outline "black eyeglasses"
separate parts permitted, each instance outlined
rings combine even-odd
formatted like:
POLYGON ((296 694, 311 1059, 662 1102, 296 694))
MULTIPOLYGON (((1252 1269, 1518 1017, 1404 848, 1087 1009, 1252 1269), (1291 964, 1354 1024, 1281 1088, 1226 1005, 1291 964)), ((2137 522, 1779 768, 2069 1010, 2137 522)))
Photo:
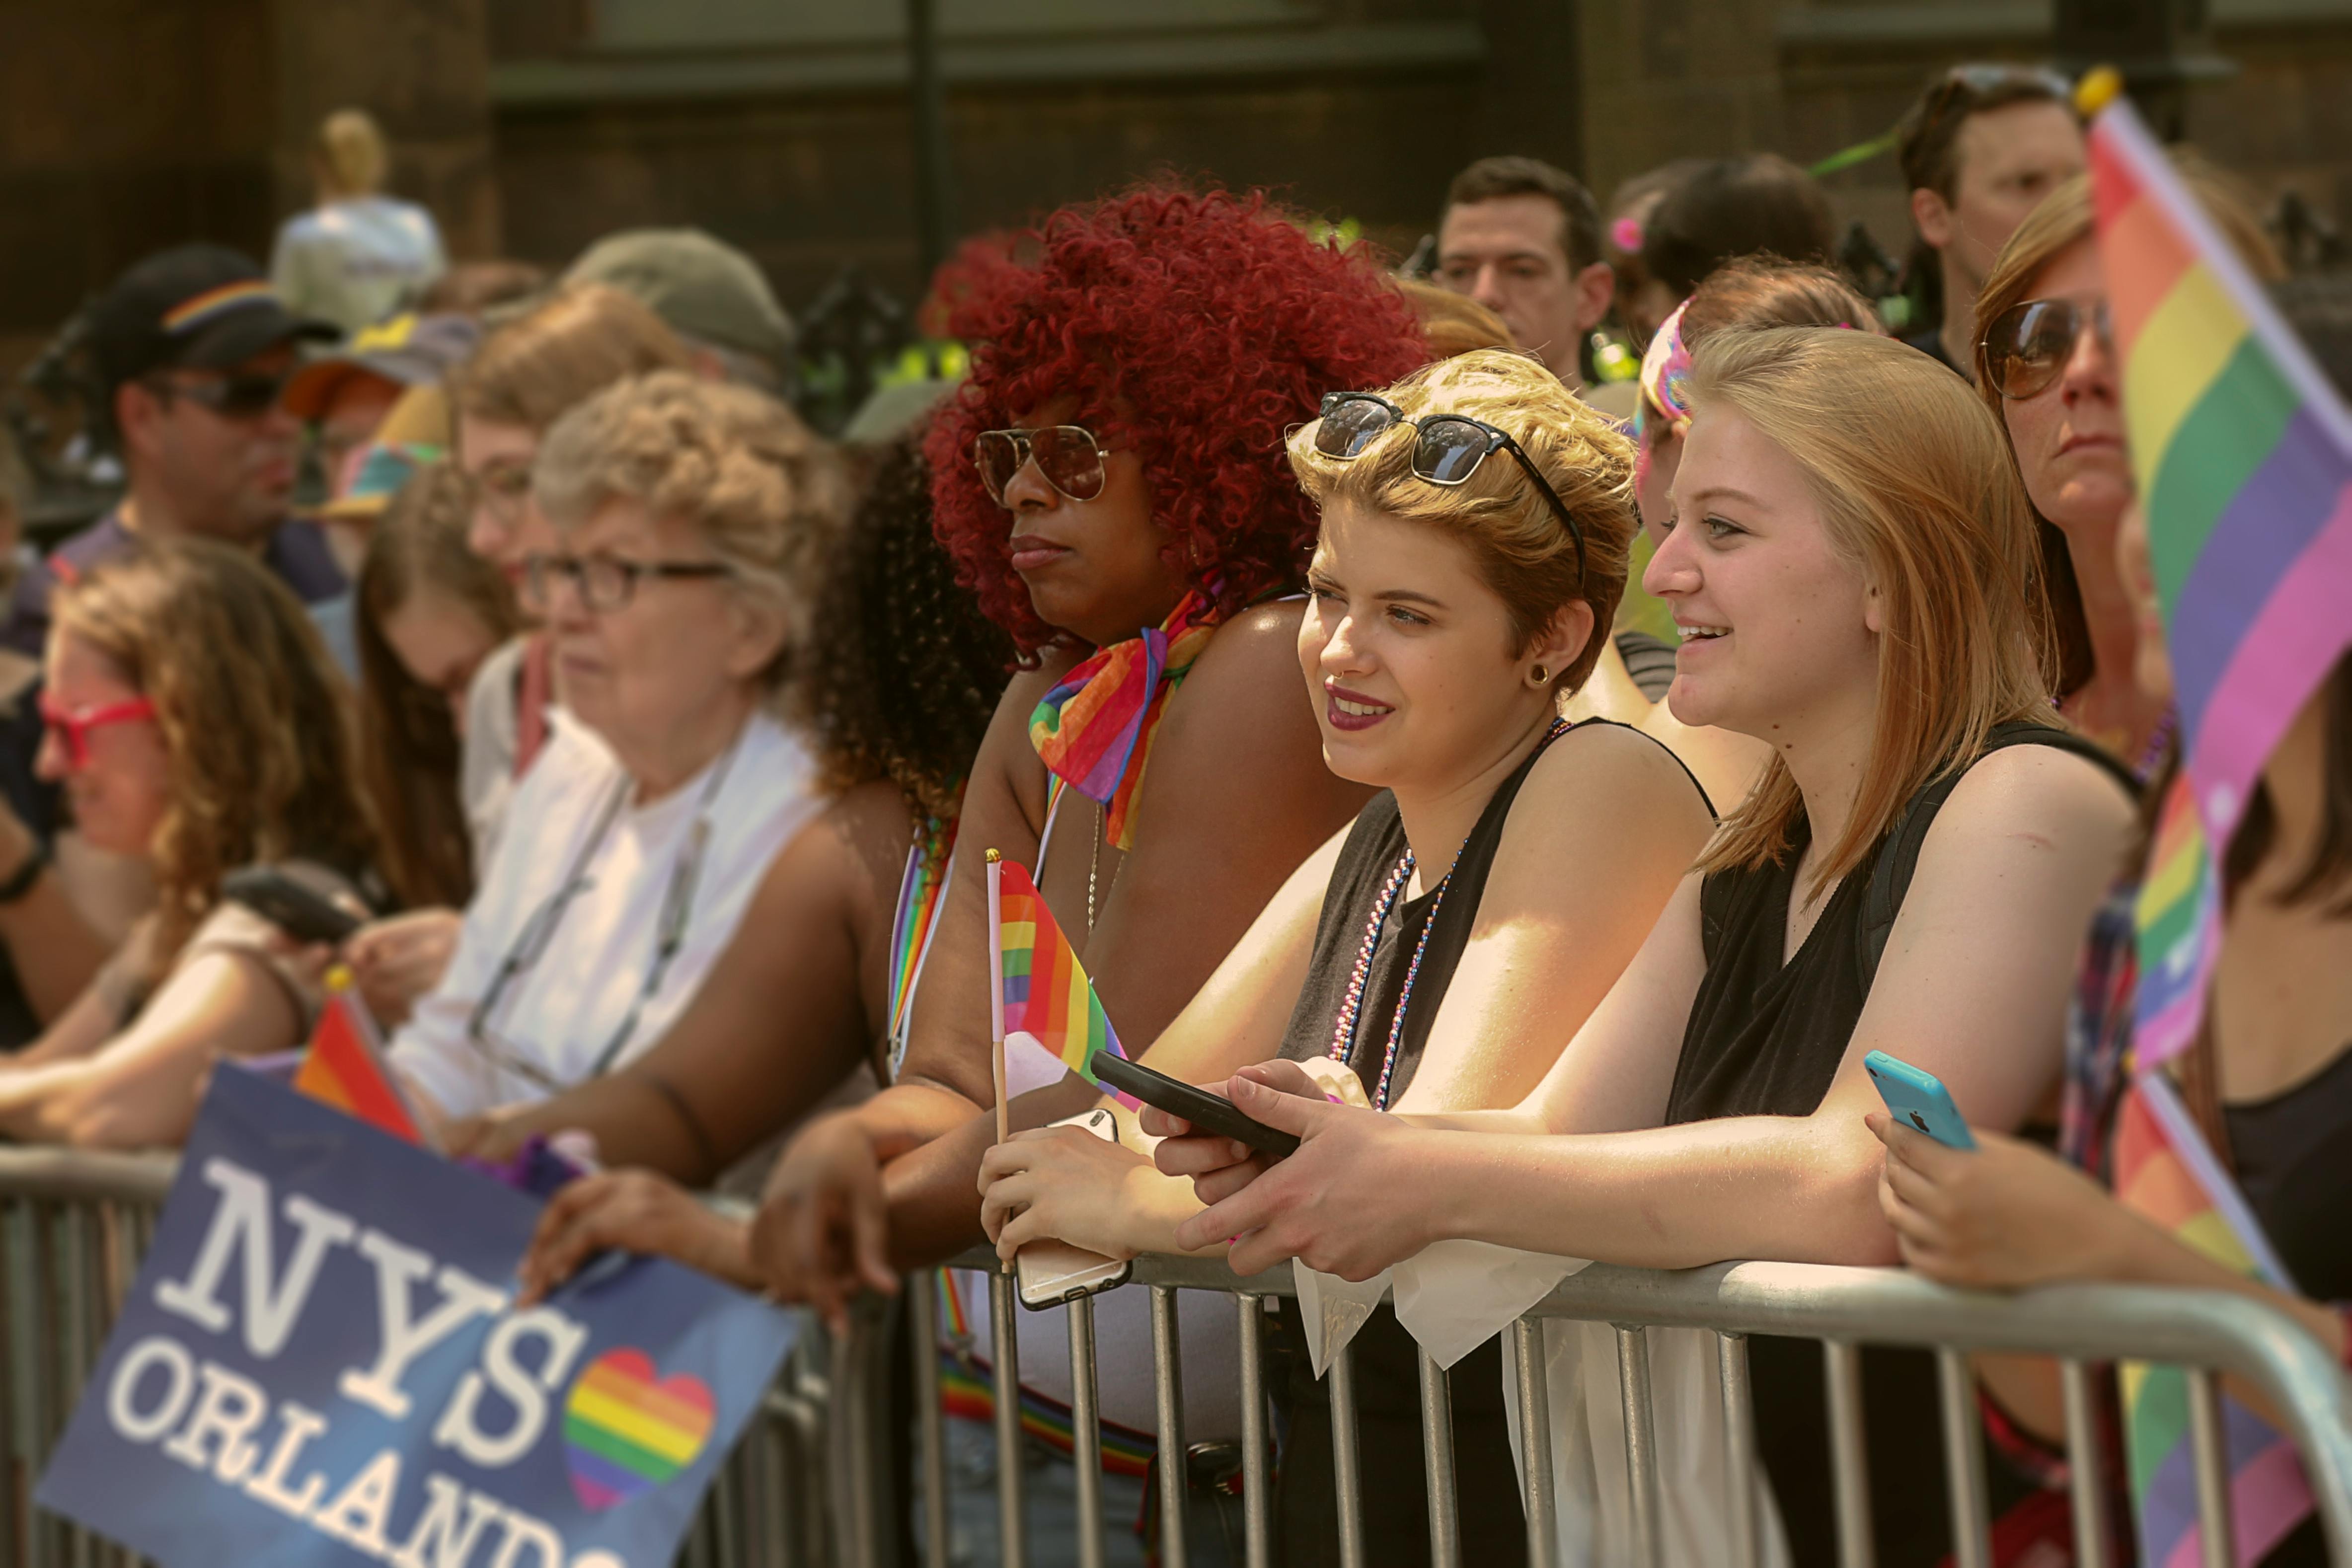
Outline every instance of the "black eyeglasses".
POLYGON ((263 417, 278 407, 289 375, 253 373, 181 381, 159 374, 145 379, 143 383, 161 399, 186 398, 225 419, 248 421, 263 417))
POLYGON ((551 591, 557 580, 568 582, 588 610, 597 612, 619 612, 632 601, 640 580, 704 580, 732 576, 732 569, 721 562, 640 561, 600 553, 583 557, 533 553, 525 559, 524 595, 533 610, 543 612, 551 602, 551 591))
POLYGON ((1015 428, 981 432, 975 443, 975 464, 991 498, 1003 507, 1007 486, 1034 455, 1041 474, 1054 488, 1072 500, 1085 501, 1098 497, 1107 481, 1103 459, 1108 455, 1091 432, 1076 424, 1061 424, 1032 430, 1015 428))
POLYGON ((2038 395, 2059 379, 2085 331, 2095 332, 2103 350, 2113 357, 2113 340, 2107 304, 2104 299, 2089 304, 2061 298, 2024 300, 2000 314, 1989 326, 1980 345, 1990 382, 2005 400, 2021 401, 2038 395))
POLYGON ((1507 432, 1467 415, 1442 414, 1414 420, 1383 398, 1370 392, 1337 392, 1325 395, 1312 441, 1319 455, 1340 461, 1353 460, 1384 432, 1402 423, 1417 433, 1411 470, 1423 481, 1449 488, 1462 486, 1494 452, 1507 450, 1569 531, 1577 552, 1580 585, 1586 575, 1586 548, 1580 525, 1536 465, 1507 432))

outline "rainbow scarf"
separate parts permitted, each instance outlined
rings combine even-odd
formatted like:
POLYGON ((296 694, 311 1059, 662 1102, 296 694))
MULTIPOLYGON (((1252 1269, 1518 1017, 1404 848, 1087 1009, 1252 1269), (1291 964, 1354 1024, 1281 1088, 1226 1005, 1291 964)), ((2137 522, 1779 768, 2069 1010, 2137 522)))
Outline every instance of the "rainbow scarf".
MULTIPOLYGON (((2149 1218, 2185 1247, 2238 1273, 2290 1291, 2294 1289, 2243 1199, 2216 1160, 2170 1084, 2160 1073, 2141 1073, 2127 1091, 2120 1110, 2115 1145, 2115 1191, 2121 1203, 2149 1218)), ((2150 1568, 2196 1568, 2202 1561, 2187 1375, 2179 1368, 2125 1362, 2119 1369, 2130 1487, 2141 1545, 2139 1561, 2150 1568)), ((2242 1406, 2223 1396, 2223 1424, 2229 1463, 2236 1562, 2255 1562, 2293 1530, 2315 1506, 2292 1442, 2242 1406)))
MULTIPOLYGON (((1137 1101, 1096 1081, 1090 1068, 1091 1058, 1098 1050, 1124 1059, 1124 1051, 1078 958, 1027 873, 1015 862, 992 862, 989 863, 992 930, 996 938, 997 1037, 1010 1050, 1038 1050, 1131 1110, 1137 1101)), ((1026 1075, 1008 1071, 1007 1083, 1025 1081, 1026 1075)))
POLYGON ((929 819, 920 839, 909 851, 896 906, 887 972, 888 978, 888 1072, 894 1082, 907 1050, 913 997, 942 903, 959 819, 929 819))
POLYGON ((2174 1057, 2194 1039, 2220 935, 2212 852, 2227 841, 2277 739, 2352 640, 2352 619, 2342 608, 2352 591, 2352 414, 2190 194, 2127 103, 2118 99, 2094 122, 2090 156, 2098 237, 2121 365, 2123 406, 2174 667, 2188 805, 2202 844, 2195 847, 2185 818, 2159 843, 2139 913, 2142 992, 2134 1035, 2142 1068, 2174 1057))
POLYGON ((1167 697, 1178 686, 1221 621, 1212 591, 1188 592, 1160 626, 1103 648, 1071 669, 1044 697, 1031 716, 1030 736, 1035 750, 1052 772, 1108 809, 1108 834, 1114 846, 1123 851, 1132 848, 1134 802, 1167 697))

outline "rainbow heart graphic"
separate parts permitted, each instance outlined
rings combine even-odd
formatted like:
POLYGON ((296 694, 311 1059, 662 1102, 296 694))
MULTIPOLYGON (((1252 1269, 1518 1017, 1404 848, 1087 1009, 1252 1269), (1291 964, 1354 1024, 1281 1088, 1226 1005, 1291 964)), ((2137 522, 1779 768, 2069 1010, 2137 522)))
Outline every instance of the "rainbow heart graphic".
POLYGON ((575 1492, 586 1508, 600 1511, 615 1507, 672 1479, 693 1463, 706 1444, 715 1418, 714 1397, 706 1384, 687 1373, 658 1380, 652 1360, 639 1349, 624 1347, 608 1352, 589 1365, 573 1384, 566 1404, 564 1427, 567 1466, 575 1492))

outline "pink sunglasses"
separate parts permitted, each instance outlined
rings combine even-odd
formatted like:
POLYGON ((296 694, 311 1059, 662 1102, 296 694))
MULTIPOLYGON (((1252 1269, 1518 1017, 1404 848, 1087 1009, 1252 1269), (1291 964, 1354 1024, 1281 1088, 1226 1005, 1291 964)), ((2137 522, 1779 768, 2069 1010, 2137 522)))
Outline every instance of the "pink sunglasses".
POLYGON ((78 772, 89 765, 89 733, 109 726, 152 720, 158 712, 152 699, 142 696, 82 709, 68 709, 45 690, 39 697, 38 709, 47 727, 59 737, 71 768, 78 772))

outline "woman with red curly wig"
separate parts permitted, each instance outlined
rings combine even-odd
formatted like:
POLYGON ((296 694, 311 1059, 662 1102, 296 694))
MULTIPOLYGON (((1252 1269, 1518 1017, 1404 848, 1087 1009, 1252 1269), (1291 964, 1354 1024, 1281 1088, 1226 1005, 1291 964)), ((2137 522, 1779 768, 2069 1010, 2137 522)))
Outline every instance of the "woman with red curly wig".
MULTIPOLYGON (((1034 664, 1012 681, 973 764, 946 895, 917 992, 904 1061, 892 1087, 866 1103, 811 1124, 790 1145, 772 1177, 753 1236, 753 1257, 771 1289, 837 1315, 861 1287, 894 1290, 899 1270, 938 1261, 982 1239, 976 1171, 992 1135, 983 851, 1031 867, 1123 1040, 1148 1042, 1178 1013, 1291 871, 1360 808, 1366 792, 1330 775, 1294 664, 1299 570, 1316 533, 1312 509, 1284 465, 1285 429, 1313 418, 1326 391, 1390 382, 1427 357, 1411 312, 1362 259, 1315 241, 1262 198, 1153 186, 1052 215, 1019 246, 971 246, 947 275, 950 333, 974 345, 971 378, 936 419, 929 444, 938 533, 989 612, 1034 664)), ((1090 1105, 1095 1091, 1075 1082, 1038 1092, 1018 1119, 1034 1125, 1090 1105)))

